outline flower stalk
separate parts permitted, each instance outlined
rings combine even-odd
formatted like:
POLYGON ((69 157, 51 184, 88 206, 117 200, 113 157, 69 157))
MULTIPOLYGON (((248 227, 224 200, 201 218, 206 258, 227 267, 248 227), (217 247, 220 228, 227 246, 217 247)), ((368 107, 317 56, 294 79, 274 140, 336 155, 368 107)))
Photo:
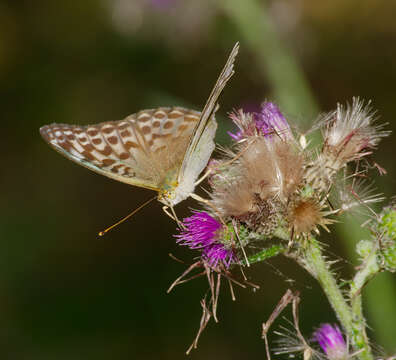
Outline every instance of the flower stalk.
POLYGON ((305 244, 303 252, 306 265, 306 269, 313 277, 317 279, 328 299, 337 317, 347 334, 355 350, 359 351, 358 358, 362 360, 372 360, 373 357, 365 331, 365 321, 361 309, 361 298, 360 294, 355 296, 351 301, 351 307, 346 301, 330 269, 323 256, 319 242, 315 238, 311 237, 305 244))

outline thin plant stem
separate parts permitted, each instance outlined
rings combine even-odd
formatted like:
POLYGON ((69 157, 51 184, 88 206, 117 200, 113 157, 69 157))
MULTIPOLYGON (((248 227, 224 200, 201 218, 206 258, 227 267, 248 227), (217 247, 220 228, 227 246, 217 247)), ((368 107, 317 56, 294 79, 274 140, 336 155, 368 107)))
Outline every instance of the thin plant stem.
POLYGON ((256 63, 260 70, 260 73, 265 75, 265 80, 270 82, 270 85, 273 89, 275 97, 283 109, 292 114, 297 114, 305 116, 308 123, 317 112, 317 106, 310 90, 310 88, 295 59, 290 53, 288 49, 283 45, 272 22, 270 17, 261 1, 253 0, 247 0, 243 1, 243 6, 240 0, 222 0, 217 2, 219 8, 223 9, 241 34, 243 42, 247 44, 250 49, 254 51, 256 63))
POLYGON ((365 334, 365 321, 361 311, 361 307, 357 302, 356 305, 355 313, 344 297, 330 269, 323 256, 319 242, 312 237, 306 241, 303 247, 304 257, 307 269, 318 281, 326 295, 337 317, 356 350, 360 351, 356 356, 362 360, 372 360, 373 358, 367 337, 365 334))

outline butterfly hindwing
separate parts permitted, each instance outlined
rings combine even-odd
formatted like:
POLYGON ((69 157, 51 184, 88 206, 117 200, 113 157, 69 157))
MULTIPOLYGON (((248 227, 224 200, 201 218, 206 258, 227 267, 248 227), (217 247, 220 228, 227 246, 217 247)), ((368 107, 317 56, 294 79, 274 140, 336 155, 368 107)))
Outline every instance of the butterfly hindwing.
POLYGON ((46 141, 59 152, 68 158, 96 172, 126 183, 159 191, 163 178, 170 168, 175 167, 180 168, 192 133, 199 119, 199 112, 178 107, 144 110, 118 121, 105 122, 93 125, 83 126, 60 124, 54 124, 45 126, 40 129, 41 134, 46 141))

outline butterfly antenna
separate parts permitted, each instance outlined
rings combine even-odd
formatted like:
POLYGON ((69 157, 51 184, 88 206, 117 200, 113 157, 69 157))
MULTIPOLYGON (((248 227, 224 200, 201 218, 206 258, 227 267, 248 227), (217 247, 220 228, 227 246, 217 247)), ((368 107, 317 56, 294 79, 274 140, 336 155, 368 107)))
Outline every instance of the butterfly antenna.
POLYGON ((99 236, 103 236, 109 231, 123 222, 131 217, 147 205, 155 199, 156 199, 156 196, 152 198, 145 202, 126 216, 111 226, 105 229, 105 230, 98 233, 99 236))

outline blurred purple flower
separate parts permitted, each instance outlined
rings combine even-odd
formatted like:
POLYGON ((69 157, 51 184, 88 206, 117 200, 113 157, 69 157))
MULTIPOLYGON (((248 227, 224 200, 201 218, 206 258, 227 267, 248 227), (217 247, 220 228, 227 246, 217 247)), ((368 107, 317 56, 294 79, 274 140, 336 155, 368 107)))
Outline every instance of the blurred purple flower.
POLYGON ((188 246, 192 249, 202 249, 202 257, 207 261, 210 266, 215 267, 217 266, 219 262, 223 262, 226 267, 229 267, 234 258, 232 250, 228 249, 221 243, 217 242, 219 233, 222 227, 221 223, 206 212, 194 212, 193 216, 183 219, 184 229, 182 229, 180 234, 175 236, 177 239, 177 243, 188 246))
POLYGON ((229 132, 228 133, 234 140, 238 141, 247 136, 252 136, 256 134, 260 135, 269 136, 275 132, 282 137, 289 136, 290 128, 285 118, 276 105, 271 102, 266 102, 262 104, 260 112, 245 113, 241 111, 231 116, 234 122, 238 126, 239 130, 236 134, 229 132))
POLYGON ((348 350, 339 327, 337 325, 323 324, 319 329, 315 331, 314 336, 314 340, 318 342, 322 349, 330 360, 343 360, 348 358, 348 350))
POLYGON ((276 105, 270 102, 263 103, 261 108, 261 112, 255 114, 255 118, 256 126, 264 135, 272 133, 274 130, 279 134, 284 134, 285 130, 289 130, 289 126, 285 118, 279 109, 276 105))

